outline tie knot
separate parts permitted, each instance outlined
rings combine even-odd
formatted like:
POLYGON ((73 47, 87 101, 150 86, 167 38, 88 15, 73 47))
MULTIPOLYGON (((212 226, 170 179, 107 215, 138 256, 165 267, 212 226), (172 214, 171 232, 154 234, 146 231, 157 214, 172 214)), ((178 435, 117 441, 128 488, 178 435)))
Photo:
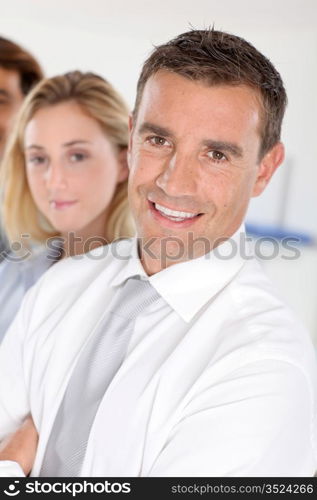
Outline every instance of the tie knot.
POLYGON ((111 306, 110 311, 114 313, 129 319, 135 319, 148 306, 156 301, 160 296, 148 280, 142 280, 137 276, 133 276, 126 281, 117 293, 111 306))

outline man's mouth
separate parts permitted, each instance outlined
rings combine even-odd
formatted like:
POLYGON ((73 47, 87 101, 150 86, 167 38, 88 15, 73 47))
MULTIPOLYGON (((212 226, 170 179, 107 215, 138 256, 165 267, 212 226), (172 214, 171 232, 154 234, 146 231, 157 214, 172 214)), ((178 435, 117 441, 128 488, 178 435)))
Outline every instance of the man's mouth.
POLYGON ((184 211, 174 210, 149 200, 150 205, 152 210, 161 216, 175 223, 181 223, 185 222, 190 223, 195 219, 204 214, 200 213, 195 213, 184 211))

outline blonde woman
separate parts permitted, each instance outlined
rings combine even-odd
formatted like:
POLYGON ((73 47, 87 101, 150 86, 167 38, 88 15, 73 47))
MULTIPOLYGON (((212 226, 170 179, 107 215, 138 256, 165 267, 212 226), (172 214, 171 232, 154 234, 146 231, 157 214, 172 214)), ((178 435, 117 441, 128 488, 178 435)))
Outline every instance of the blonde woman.
POLYGON ((99 245, 103 245, 120 237, 130 237, 134 231, 127 200, 127 181, 128 171, 126 157, 128 138, 128 110, 122 99, 109 83, 97 75, 75 71, 64 75, 42 80, 26 98, 9 141, 1 169, 2 215, 6 232, 14 252, 4 255, 5 259, 0 265, 0 341, 14 317, 25 293, 47 269, 59 259, 84 253, 99 245))

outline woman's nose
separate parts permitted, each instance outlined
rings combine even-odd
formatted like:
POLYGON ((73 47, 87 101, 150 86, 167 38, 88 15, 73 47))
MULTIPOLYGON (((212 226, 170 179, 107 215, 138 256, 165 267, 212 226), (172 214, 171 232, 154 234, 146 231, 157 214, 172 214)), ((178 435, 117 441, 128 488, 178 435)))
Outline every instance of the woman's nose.
POLYGON ((63 189, 68 186, 67 185, 67 179, 66 175, 65 170, 62 165, 51 163, 50 164, 47 169, 45 176, 46 184, 47 186, 50 190, 63 189))

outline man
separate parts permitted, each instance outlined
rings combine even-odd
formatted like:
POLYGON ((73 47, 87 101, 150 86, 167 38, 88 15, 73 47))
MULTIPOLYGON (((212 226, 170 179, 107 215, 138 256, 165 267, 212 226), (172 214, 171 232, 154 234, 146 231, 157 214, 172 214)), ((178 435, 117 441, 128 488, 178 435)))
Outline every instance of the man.
MULTIPOLYGON (((41 68, 39 64, 31 54, 15 43, 5 38, 0 37, 0 165, 4 152, 6 141, 16 115, 22 103, 24 98, 30 90, 43 76, 41 68)), ((4 237, 0 235, 0 261, 1 259, 1 252, 5 247, 4 237)))
POLYGON ((43 76, 42 70, 39 64, 31 54, 15 43, 0 36, 0 161, 3 155, 6 139, 10 130, 14 118, 22 103, 24 98, 30 90, 43 76))
POLYGON ((316 364, 309 336, 276 294, 259 266, 244 246, 243 220, 250 199, 262 193, 285 154, 279 135, 287 97, 279 74, 267 59, 243 39, 214 30, 188 32, 155 49, 144 66, 138 84, 136 103, 131 123, 129 196, 139 238, 124 240, 103 248, 106 256, 94 251, 81 260, 66 260, 56 265, 29 293, 0 350, 0 439, 16 429, 31 412, 40 437, 35 455, 36 439, 30 419, 3 447, 0 458, 6 474, 107 476, 313 476, 316 466, 314 427, 316 423, 316 364))

